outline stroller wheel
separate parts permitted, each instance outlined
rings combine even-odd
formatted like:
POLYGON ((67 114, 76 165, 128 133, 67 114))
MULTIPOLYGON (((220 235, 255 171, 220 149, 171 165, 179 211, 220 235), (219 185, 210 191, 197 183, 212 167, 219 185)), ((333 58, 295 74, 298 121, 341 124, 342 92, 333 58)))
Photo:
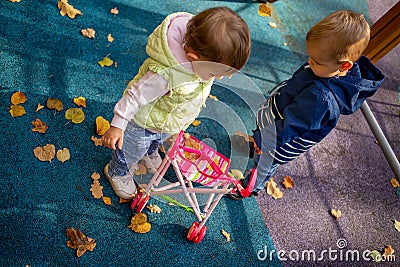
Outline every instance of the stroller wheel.
POLYGON ((200 230, 198 234, 194 237, 192 241, 197 244, 197 243, 201 242, 205 235, 207 228, 206 226, 203 226, 200 230))
POLYGON ((189 229, 187 236, 187 240, 191 241, 196 235, 198 230, 198 226, 199 226, 198 222, 193 222, 193 223, 189 229))

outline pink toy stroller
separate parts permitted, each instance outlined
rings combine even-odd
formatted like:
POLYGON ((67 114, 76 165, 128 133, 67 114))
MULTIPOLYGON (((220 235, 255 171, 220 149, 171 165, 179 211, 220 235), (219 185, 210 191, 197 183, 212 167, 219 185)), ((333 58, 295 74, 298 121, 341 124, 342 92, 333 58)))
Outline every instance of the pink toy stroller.
POLYGON ((249 185, 244 189, 239 180, 235 179, 229 172, 230 160, 194 137, 181 131, 177 138, 168 151, 162 163, 147 185, 145 189, 138 193, 132 202, 131 209, 141 212, 144 208, 152 195, 181 194, 182 192, 189 203, 198 221, 193 222, 187 234, 187 239, 195 243, 199 243, 203 238, 206 232, 206 228, 205 223, 224 194, 238 190, 245 197, 249 196, 254 186, 256 174, 254 170, 249 185), (171 163, 179 181, 163 186, 158 187, 171 163), (206 194, 210 194, 202 210, 199 204, 195 193, 206 194))

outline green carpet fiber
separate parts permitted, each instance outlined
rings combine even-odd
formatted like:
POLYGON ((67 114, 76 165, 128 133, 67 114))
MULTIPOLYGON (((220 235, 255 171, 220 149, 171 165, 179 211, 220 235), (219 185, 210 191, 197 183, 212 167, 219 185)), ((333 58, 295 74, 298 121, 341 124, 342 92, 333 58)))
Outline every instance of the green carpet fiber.
MULTIPOLYGON (((230 157, 229 135, 234 130, 250 131, 255 125, 251 110, 263 97, 253 87, 260 87, 265 94, 277 83, 291 74, 306 58, 299 27, 308 27, 321 18, 312 13, 299 17, 296 13, 296 1, 278 1, 273 5, 273 18, 264 18, 257 15, 258 4, 250 1, 211 1, 85 0, 69 0, 70 4, 81 11, 82 15, 72 19, 60 15, 56 0, 22 1, 18 3, 3 1, 0 5, 0 127, 1 131, 0 216, 0 266, 237 266, 281 266, 276 254, 263 260, 258 257, 273 251, 274 246, 254 198, 236 202, 224 197, 207 222, 207 234, 199 245, 186 240, 187 230, 195 219, 193 214, 155 199, 149 203, 159 205, 163 211, 158 215, 145 210, 153 227, 148 234, 135 233, 127 227, 133 214, 126 203, 120 203, 101 171, 110 158, 110 149, 95 146, 91 139, 95 132, 95 120, 98 115, 111 120, 113 107, 120 97, 128 80, 132 79, 141 63, 146 58, 145 49, 147 37, 166 15, 178 11, 198 12, 211 6, 226 5, 237 11, 248 23, 252 33, 253 54, 243 72, 252 82, 221 82, 213 87, 212 94, 218 97, 220 105, 225 104, 235 116, 216 112, 199 118, 203 122, 197 127, 192 126, 187 130, 200 139, 210 137, 220 152, 230 157), (84 234, 96 240, 97 244, 93 251, 77 258, 73 249, 67 247, 66 231, 69 227, 80 228, 84 234), (72 157, 63 163, 55 158, 50 162, 40 162, 33 154, 33 148, 53 143, 56 149, 68 148, 72 157), (87 107, 83 108, 85 119, 81 124, 74 124, 65 119, 65 111, 74 106, 73 97, 86 97, 87 107), (23 105, 27 114, 14 118, 9 115, 11 93, 21 90, 28 98, 23 105), (113 205, 105 205, 101 199, 93 198, 90 191, 92 172, 100 172, 104 195, 111 198, 113 205), (38 103, 45 105, 47 98, 59 98, 65 107, 59 112, 45 108, 35 113, 38 103), (45 134, 34 133, 32 123, 37 117, 49 126, 45 134), (101 68, 97 62, 107 55, 118 65, 101 68), (96 32, 94 40, 83 37, 79 30, 92 27, 96 32), (232 236, 229 243, 221 233, 222 228, 232 236), (267 22, 275 20, 279 28, 271 29, 267 22), (110 8, 118 7, 119 15, 110 15, 110 8), (214 118, 215 114, 229 120, 223 123, 214 118), (106 38, 109 33, 116 39, 110 44, 106 38)), ((322 10, 331 10, 346 6, 348 1, 328 1, 322 10)), ((238 158, 235 162, 245 168, 248 159, 238 158)), ((351 1, 364 5, 364 1, 351 1)), ((318 2, 309 0, 302 4, 318 2)))

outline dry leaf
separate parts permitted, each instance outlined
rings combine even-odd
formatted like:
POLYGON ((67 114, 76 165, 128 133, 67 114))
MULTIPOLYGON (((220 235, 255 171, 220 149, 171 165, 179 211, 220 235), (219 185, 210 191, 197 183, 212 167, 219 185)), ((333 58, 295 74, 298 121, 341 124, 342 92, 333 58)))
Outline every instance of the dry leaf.
POLYGON ((115 7, 111 9, 110 12, 112 14, 117 15, 119 12, 117 8, 115 7))
POLYGON ((63 104, 60 99, 54 98, 48 98, 46 104, 47 108, 56 110, 57 111, 61 111, 63 108, 63 104))
POLYGON ((240 170, 234 169, 233 170, 232 168, 231 173, 235 179, 240 179, 238 180, 244 179, 244 175, 243 174, 240 170))
POLYGON ((96 138, 93 136, 92 135, 91 140, 94 142, 95 146, 102 146, 102 140, 100 138, 96 138))
POLYGON ((208 97, 216 101, 220 101, 219 100, 216 96, 209 94, 209 96, 208 97))
POLYGON ((110 124, 108 120, 104 119, 102 116, 98 116, 96 119, 96 134, 100 136, 104 135, 106 131, 110 128, 110 124))
POLYGON ((110 41, 110 43, 114 41, 114 38, 111 34, 111 33, 107 35, 107 39, 109 43, 110 41))
POLYGON ((65 117, 67 120, 71 120, 74 124, 78 124, 84 121, 85 117, 82 108, 69 108, 65 113, 65 117))
POLYGON ((134 170, 134 174, 139 176, 142 175, 146 175, 147 171, 147 169, 145 165, 139 163, 138 165, 137 163, 137 167, 135 171, 134 170))
POLYGON ((105 57, 100 61, 97 63, 102 67, 106 66, 108 67, 112 65, 113 63, 113 61, 109 58, 107 56, 105 57))
POLYGON ((276 28, 277 27, 276 23, 272 22, 269 22, 269 26, 272 28, 276 28))
POLYGON ((35 157, 39 159, 41 161, 47 161, 51 162, 55 155, 55 146, 52 144, 48 144, 42 147, 37 147, 34 149, 34 153, 35 157))
POLYGON ((161 211, 162 211, 160 207, 156 205, 149 205, 145 207, 150 210, 151 213, 161 213, 161 211))
POLYGON ((240 136, 244 137, 246 142, 253 143, 251 144, 254 148, 254 152, 257 154, 261 155, 262 153, 261 149, 258 147, 253 137, 242 132, 237 132, 234 134, 240 136))
POLYGON ((83 29, 82 28, 81 33, 84 37, 86 37, 90 39, 94 39, 95 35, 95 33, 96 33, 94 29, 90 28, 85 28, 87 29, 83 29))
POLYGON ((111 198, 107 197, 102 197, 103 202, 107 205, 111 205, 111 198))
POLYGON ((386 256, 387 259, 389 255, 390 256, 393 255, 395 251, 392 247, 393 246, 389 245, 384 248, 384 251, 383 255, 386 256))
POLYGON ((20 0, 9 0, 7 1, 16 3, 22 1, 20 0))
POLYGON ((277 184, 274 180, 274 178, 270 178, 266 183, 265 188, 266 186, 266 190, 269 196, 270 194, 274 199, 278 199, 282 198, 284 194, 283 193, 277 186, 277 184))
POLYGON ((201 124, 201 121, 197 120, 194 120, 191 124, 196 127, 201 124))
POLYGON ((10 109, 9 111, 12 117, 18 117, 23 115, 26 114, 25 110, 23 106, 16 105, 12 105, 11 107, 10 105, 10 109))
POLYGON ((336 209, 331 209, 331 213, 333 217, 338 220, 342 215, 341 211, 336 209))
POLYGON ((56 155, 57 159, 63 163, 68 160, 70 159, 70 152, 68 148, 64 148, 59 150, 58 150, 56 155))
POLYGON ((100 178, 100 174, 96 172, 93 172, 91 176, 92 179, 95 180, 99 180, 100 178))
POLYGON ((271 10, 271 9, 268 4, 264 3, 261 3, 260 5, 259 3, 258 14, 263 17, 271 16, 272 11, 271 10))
POLYGON ((77 97, 73 99, 73 101, 76 105, 80 107, 83 106, 81 107, 86 107, 86 99, 84 97, 80 96, 81 97, 77 97))
POLYGON ((68 15, 68 17, 73 19, 74 18, 78 15, 82 15, 81 11, 77 9, 76 9, 71 5, 68 2, 68 0, 58 0, 58 7, 60 10, 60 14, 63 16, 68 15))
POLYGON ((399 181, 395 178, 394 177, 390 179, 390 181, 391 185, 395 188, 399 187, 400 185, 399 181))
POLYGON ((32 130, 34 132, 42 133, 42 134, 46 133, 46 132, 48 128, 49 127, 45 124, 47 123, 42 122, 40 119, 36 118, 36 120, 32 122, 31 122, 34 127, 32 130))
POLYGON ((85 236, 80 230, 79 227, 76 231, 74 228, 68 228, 66 232, 66 234, 69 239, 67 242, 67 245, 69 248, 76 249, 76 256, 79 257, 83 255, 86 251, 93 251, 93 250, 96 245, 95 239, 90 238, 85 236))
POLYGON ((400 232, 400 221, 394 220, 394 226, 396 230, 400 232))
POLYGON ((99 199, 103 197, 103 190, 102 192, 103 186, 101 186, 99 180, 93 180, 93 182, 91 186, 90 191, 91 191, 94 198, 99 199))
POLYGON ((131 220, 131 224, 128 227, 134 231, 134 232, 141 233, 145 233, 149 232, 151 228, 151 224, 147 222, 147 215, 143 213, 138 213, 134 215, 131 220))
POLYGON ((22 104, 26 102, 27 99, 25 94, 19 91, 14 93, 13 93, 11 97, 11 103, 14 105, 22 104))
POLYGON ((131 201, 132 200, 128 199, 119 198, 119 203, 126 203, 131 201))
POLYGON ((221 231, 222 235, 226 238, 227 242, 230 242, 231 241, 230 236, 230 234, 226 232, 226 231, 222 229, 221 231))
POLYGON ((44 108, 44 106, 39 103, 38 104, 35 112, 37 112, 44 108))
POLYGON ((291 177, 289 176, 285 176, 282 183, 286 190, 287 189, 293 188, 294 184, 294 183, 291 177))

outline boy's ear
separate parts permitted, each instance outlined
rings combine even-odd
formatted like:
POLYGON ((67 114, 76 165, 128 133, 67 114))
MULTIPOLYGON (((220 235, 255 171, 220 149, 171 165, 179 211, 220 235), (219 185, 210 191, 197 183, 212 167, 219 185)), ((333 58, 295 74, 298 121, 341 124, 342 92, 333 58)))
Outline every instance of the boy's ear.
POLYGON ((189 53, 186 53, 186 55, 189 61, 195 61, 199 60, 199 56, 195 53, 191 52, 187 52, 189 53))
POLYGON ((345 60, 347 61, 343 61, 340 66, 339 69, 340 72, 347 71, 352 68, 353 64, 353 63, 354 62, 350 61, 345 60))

